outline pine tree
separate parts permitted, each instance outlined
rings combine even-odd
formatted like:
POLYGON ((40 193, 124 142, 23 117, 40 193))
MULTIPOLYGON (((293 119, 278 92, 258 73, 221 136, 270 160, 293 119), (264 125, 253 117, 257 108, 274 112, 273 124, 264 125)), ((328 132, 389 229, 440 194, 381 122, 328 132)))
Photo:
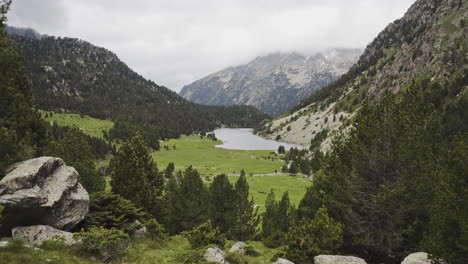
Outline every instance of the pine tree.
POLYGON ((288 235, 288 246, 286 252, 286 257, 296 263, 308 263, 315 255, 322 254, 328 254, 333 253, 341 246, 343 241, 342 234, 342 225, 329 216, 326 208, 322 207, 317 212, 316 216, 311 220, 304 220, 297 224, 288 235))
POLYGON ((166 229, 172 234, 177 234, 181 232, 190 230, 204 223, 208 218, 207 191, 201 178, 197 170, 193 169, 191 166, 186 169, 181 180, 180 185, 177 184, 174 178, 171 178, 166 188, 166 193, 164 199, 165 211, 165 221, 166 229))
POLYGON ((288 170, 289 174, 292 175, 296 175, 298 173, 299 169, 296 162, 294 160, 290 165, 290 166, 288 170))
POLYGON ((164 176, 167 178, 170 178, 172 175, 175 169, 174 163, 172 162, 170 162, 166 168, 164 172, 164 176))
POLYGON ((210 220, 214 227, 218 227, 222 233, 228 233, 232 223, 233 214, 234 210, 234 199, 235 197, 234 188, 224 173, 215 177, 209 189, 210 220))
POLYGON ((158 173, 156 165, 152 159, 148 149, 141 134, 138 131, 135 136, 121 146, 117 155, 111 161, 112 179, 111 184, 113 192, 122 196, 122 197, 131 201, 136 205, 144 208, 154 214, 158 213, 157 200, 158 196, 162 193, 163 182, 162 175, 158 173))
POLYGON ((233 222, 231 231, 230 238, 245 241, 251 238, 255 233, 259 220, 257 216, 258 210, 255 206, 253 199, 249 200, 249 186, 245 176, 240 176, 235 185, 235 202, 233 222))
POLYGON ((279 202, 275 201, 275 196, 273 191, 271 191, 267 198, 265 206, 266 211, 263 215, 262 220, 262 232, 263 242, 265 246, 273 248, 279 247, 285 243, 285 238, 290 229, 293 225, 295 216, 295 211, 294 207, 290 204, 288 192, 283 193, 282 199, 279 202))

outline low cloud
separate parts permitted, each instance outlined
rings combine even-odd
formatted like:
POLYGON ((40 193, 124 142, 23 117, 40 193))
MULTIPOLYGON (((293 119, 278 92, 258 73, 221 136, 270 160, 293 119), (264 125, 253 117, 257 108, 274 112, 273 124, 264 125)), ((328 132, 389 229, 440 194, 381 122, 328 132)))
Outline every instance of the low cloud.
POLYGON ((245 63, 257 56, 276 51, 310 53, 323 48, 334 47, 363 48, 389 23, 402 16, 415 0, 293 0, 289 1, 279 0, 202 0, 198 1, 188 0, 155 1, 135 0, 131 1, 115 0, 82 0, 78 1, 58 0, 14 0, 9 16, 9 23, 14 26, 31 27, 44 34, 63 36, 76 37, 106 48, 114 52, 134 70, 159 84, 178 91, 185 85, 209 74, 229 66, 245 63))

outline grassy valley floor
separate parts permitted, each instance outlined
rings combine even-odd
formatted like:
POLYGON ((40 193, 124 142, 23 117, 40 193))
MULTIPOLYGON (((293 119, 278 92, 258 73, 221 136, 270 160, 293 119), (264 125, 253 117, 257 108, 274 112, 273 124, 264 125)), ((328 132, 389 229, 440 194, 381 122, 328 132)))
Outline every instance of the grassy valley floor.
POLYGON ((230 150, 218 148, 214 146, 222 143, 220 140, 214 141, 209 138, 192 135, 190 136, 183 136, 179 139, 172 139, 161 143, 161 151, 157 151, 153 152, 153 159, 157 162, 158 168, 163 169, 171 162, 175 163, 176 170, 184 170, 187 166, 192 166, 198 170, 205 181, 209 182, 215 176, 224 173, 228 175, 231 182, 234 183, 237 179, 241 169, 245 170, 250 188, 250 195, 253 196, 255 202, 259 207, 259 213, 263 212, 266 198, 271 189, 275 192, 277 199, 280 199, 283 192, 288 191, 291 203, 297 206, 300 200, 306 192, 306 188, 311 185, 311 181, 302 175, 292 176, 280 173, 275 173, 275 171, 280 171, 283 164, 282 155, 277 155, 274 151, 262 150, 230 150), (164 150, 163 146, 167 146, 169 150, 164 150))

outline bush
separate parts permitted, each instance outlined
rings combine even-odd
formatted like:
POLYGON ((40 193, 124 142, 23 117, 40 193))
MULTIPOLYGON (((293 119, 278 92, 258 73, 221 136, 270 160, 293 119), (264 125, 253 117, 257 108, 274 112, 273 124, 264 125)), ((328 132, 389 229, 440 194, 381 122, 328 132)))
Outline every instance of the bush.
POLYGON ((232 252, 227 252, 226 255, 226 260, 231 264, 248 264, 248 262, 245 258, 245 257, 239 254, 232 252))
POLYGON ((103 261, 107 261, 117 256, 126 254, 128 247, 129 236, 120 230, 114 228, 108 229, 101 227, 92 227, 87 231, 82 230, 82 231, 74 235, 74 239, 80 239, 83 241, 78 246, 79 250, 87 254, 90 254, 103 261))
POLYGON ((258 251, 253 248, 252 246, 248 245, 242 249, 246 250, 245 251, 245 255, 252 256, 258 256, 260 255, 258 251))
POLYGON ((278 231, 277 231, 262 240, 263 245, 269 248, 276 248, 284 244, 285 238, 286 237, 285 233, 278 231))
POLYGON ((276 262, 278 258, 285 258, 286 254, 286 252, 284 251, 280 251, 276 252, 270 260, 272 262, 276 262))
POLYGON ((223 248, 226 242, 225 236, 221 233, 217 227, 213 228, 211 221, 209 221, 197 227, 193 230, 187 233, 187 237, 192 248, 198 248, 212 244, 216 244, 223 248))
POLYGON ((321 254, 329 254, 340 247, 343 242, 342 233, 342 225, 329 217, 326 208, 322 207, 317 212, 313 220, 303 220, 295 227, 291 231, 288 238, 288 246, 286 254, 287 259, 292 261, 301 263, 311 259, 316 255, 321 254))
POLYGON ((108 229, 115 228, 124 230, 125 233, 130 234, 137 228, 141 227, 141 225, 135 225, 136 220, 143 221, 150 217, 142 211, 142 209, 138 208, 130 201, 125 199, 118 195, 107 192, 98 192, 90 195, 90 199, 91 201, 88 215, 86 217, 83 223, 83 228, 88 229, 89 227, 96 226, 103 227, 108 229))
POLYGON ((147 228, 148 233, 150 237, 151 238, 156 240, 163 239, 167 236, 166 235, 164 227, 158 223, 155 219, 151 219, 145 223, 145 227, 147 228))

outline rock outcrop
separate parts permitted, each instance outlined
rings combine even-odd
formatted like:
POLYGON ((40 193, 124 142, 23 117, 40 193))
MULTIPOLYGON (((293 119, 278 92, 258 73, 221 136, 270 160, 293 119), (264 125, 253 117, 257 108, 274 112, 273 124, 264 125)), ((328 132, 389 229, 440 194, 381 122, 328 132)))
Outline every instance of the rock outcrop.
POLYGON ((50 226, 44 225, 36 225, 34 226, 16 227, 12 229, 12 235, 13 239, 19 239, 29 244, 36 245, 40 246, 44 241, 48 240, 57 239, 62 241, 67 245, 72 245, 79 242, 73 238, 73 234, 65 231, 59 230, 50 226))
POLYGON ((7 168, 5 177, 0 180, 0 205, 5 206, 4 214, 4 221, 2 225, 2 233, 16 226, 47 225, 63 230, 70 230, 83 220, 89 209, 89 197, 87 192, 78 181, 80 176, 75 169, 66 165, 62 159, 50 157, 41 157, 14 164, 7 168))
POLYGON ((209 262, 213 262, 225 264, 229 264, 229 263, 226 259, 226 255, 224 251, 217 247, 209 247, 211 248, 207 248, 204 255, 205 260, 209 262))
POLYGON ((357 257, 349 256, 329 255, 319 255, 314 257, 314 264, 366 264, 365 260, 362 259, 357 257))
POLYGON ((416 252, 418 253, 413 253, 409 255, 405 258, 401 264, 429 264, 432 262, 429 260, 428 253, 424 252, 416 252))

